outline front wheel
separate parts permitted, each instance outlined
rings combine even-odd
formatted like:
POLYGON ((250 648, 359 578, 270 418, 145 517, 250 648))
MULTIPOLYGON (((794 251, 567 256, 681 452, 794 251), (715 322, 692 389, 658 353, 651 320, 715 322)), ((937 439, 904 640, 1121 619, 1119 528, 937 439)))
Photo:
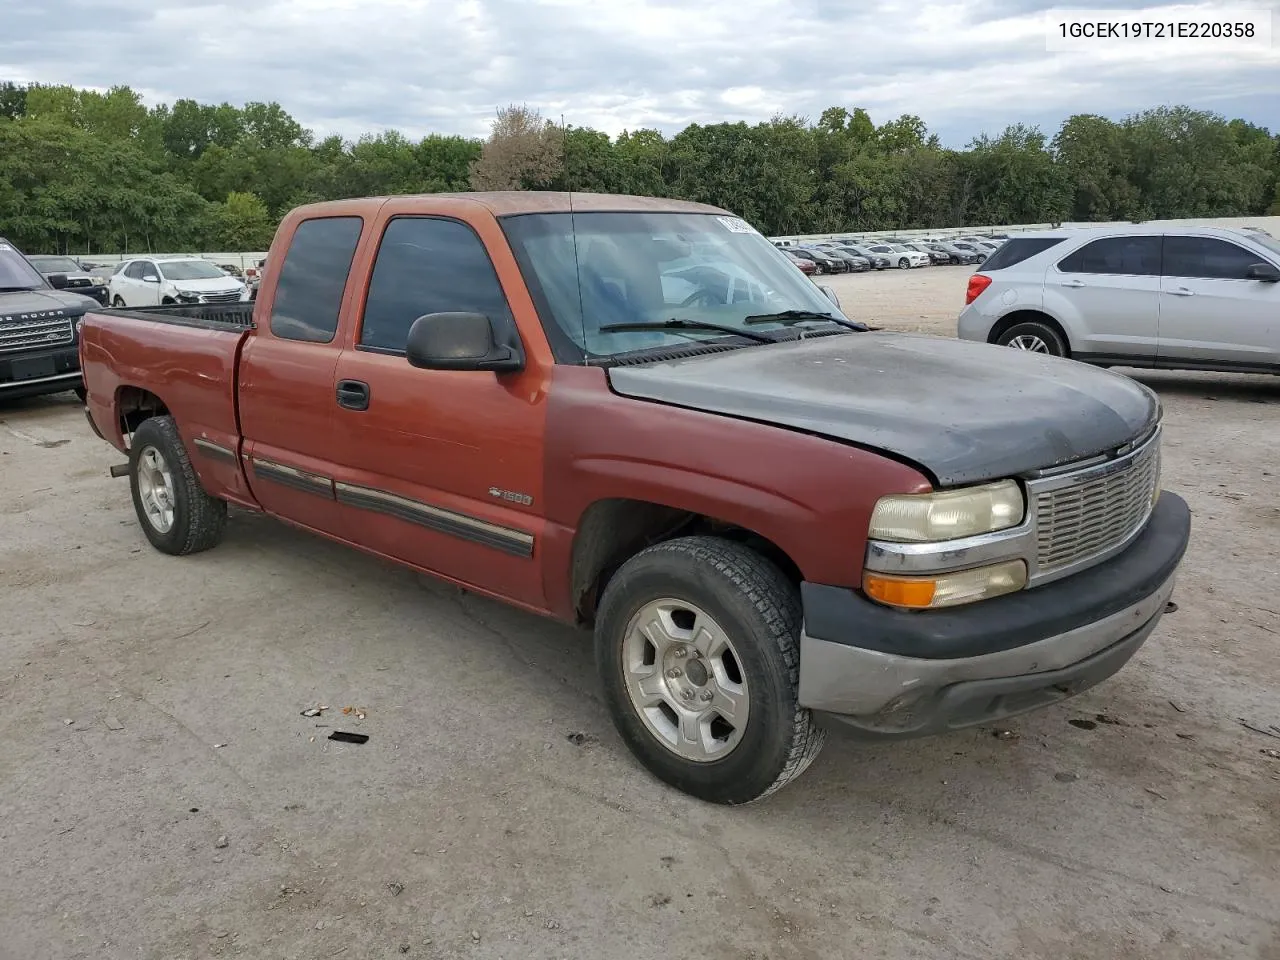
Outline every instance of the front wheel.
POLYGON ((147 538, 156 549, 171 555, 184 555, 210 549, 221 540, 227 514, 226 502, 210 496, 203 489, 188 456, 175 422, 170 416, 146 419, 134 433, 130 445, 129 470, 132 498, 139 521, 147 538))
POLYGON ((724 804, 743 804, 767 796, 803 772, 818 754, 826 737, 809 712, 798 704, 800 608, 798 590, 773 563, 739 543, 698 535, 657 544, 636 555, 614 574, 601 599, 595 634, 596 660, 615 727, 638 760, 659 779, 702 800, 724 804))
POLYGON ((117 295, 112 299, 112 304, 113 308, 121 309, 126 306, 125 302, 121 296, 117 295))
POLYGON ((908 259, 904 257, 899 260, 898 265, 899 269, 905 270, 910 269, 910 263, 908 259))
POLYGON ((1062 337, 1056 330, 1044 323, 1033 321, 1026 321, 1014 325, 1000 334, 996 340, 997 344, 1024 351, 1063 357, 1067 356, 1067 349, 1062 337))

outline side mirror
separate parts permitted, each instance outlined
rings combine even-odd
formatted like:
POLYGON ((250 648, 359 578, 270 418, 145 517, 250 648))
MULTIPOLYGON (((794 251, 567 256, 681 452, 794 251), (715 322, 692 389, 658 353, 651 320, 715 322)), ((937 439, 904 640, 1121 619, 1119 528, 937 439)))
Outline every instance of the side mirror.
POLYGON ((144 282, 151 283, 160 283, 160 279, 158 275, 150 274, 151 275, 146 275, 142 278, 144 282))
POLYGON ((841 305, 838 296, 832 287, 825 285, 819 285, 819 288, 826 297, 839 309, 841 305))
POLYGON ((496 324, 486 315, 476 313, 447 312, 424 315, 416 319, 409 330, 406 347, 406 356, 410 365, 423 369, 513 372, 523 369, 525 362, 524 351, 514 328, 508 324, 496 324))
POLYGON ((1272 283, 1280 282, 1280 269, 1269 263, 1261 262, 1251 265, 1247 270, 1246 275, 1248 279, 1272 283))
POLYGON ((68 275, 61 273, 56 274, 52 274, 47 277, 49 283, 55 289, 62 290, 67 288, 69 284, 68 275))

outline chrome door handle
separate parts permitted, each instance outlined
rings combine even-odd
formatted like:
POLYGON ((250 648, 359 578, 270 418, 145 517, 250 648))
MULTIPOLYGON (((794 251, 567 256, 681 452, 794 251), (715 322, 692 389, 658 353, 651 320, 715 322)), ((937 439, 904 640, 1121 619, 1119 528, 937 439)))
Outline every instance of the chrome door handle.
POLYGON ((1196 295, 1192 291, 1184 287, 1169 291, 1170 295, 1187 297, 1196 295))
POLYGON ((1074 280, 1070 281, 1063 281, 1062 286, 1070 288, 1080 288, 1086 286, 1082 281, 1074 280))

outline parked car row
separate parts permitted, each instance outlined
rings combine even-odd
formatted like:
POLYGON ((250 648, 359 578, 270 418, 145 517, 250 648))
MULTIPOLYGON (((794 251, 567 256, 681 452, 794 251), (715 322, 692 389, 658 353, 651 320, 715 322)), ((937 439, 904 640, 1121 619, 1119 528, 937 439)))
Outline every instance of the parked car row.
POLYGON ((991 238, 968 236, 954 239, 928 238, 874 238, 844 237, 808 243, 774 242, 808 275, 833 274, 895 268, 906 270, 934 265, 965 265, 982 263, 1006 241, 1005 237, 991 238))

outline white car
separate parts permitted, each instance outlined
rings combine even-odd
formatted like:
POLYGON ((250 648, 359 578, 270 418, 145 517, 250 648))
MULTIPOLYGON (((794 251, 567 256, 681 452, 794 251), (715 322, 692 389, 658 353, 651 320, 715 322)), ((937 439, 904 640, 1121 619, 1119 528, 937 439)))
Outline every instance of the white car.
POLYGON ((969 279, 965 307, 958 319, 959 337, 1101 365, 1280 374, 1280 242, 1266 233, 1215 227, 1160 226, 1155 224, 1026 233, 1010 239, 969 279))
POLYGON ((894 265, 901 269, 930 266, 931 262, 929 255, 918 250, 912 249, 899 244, 881 243, 867 247, 872 253, 889 258, 894 265))
POLYGON ((129 308, 176 304, 226 303, 249 300, 249 288, 240 280, 231 276, 210 261, 194 257, 149 258, 122 260, 108 283, 110 306, 129 308))

